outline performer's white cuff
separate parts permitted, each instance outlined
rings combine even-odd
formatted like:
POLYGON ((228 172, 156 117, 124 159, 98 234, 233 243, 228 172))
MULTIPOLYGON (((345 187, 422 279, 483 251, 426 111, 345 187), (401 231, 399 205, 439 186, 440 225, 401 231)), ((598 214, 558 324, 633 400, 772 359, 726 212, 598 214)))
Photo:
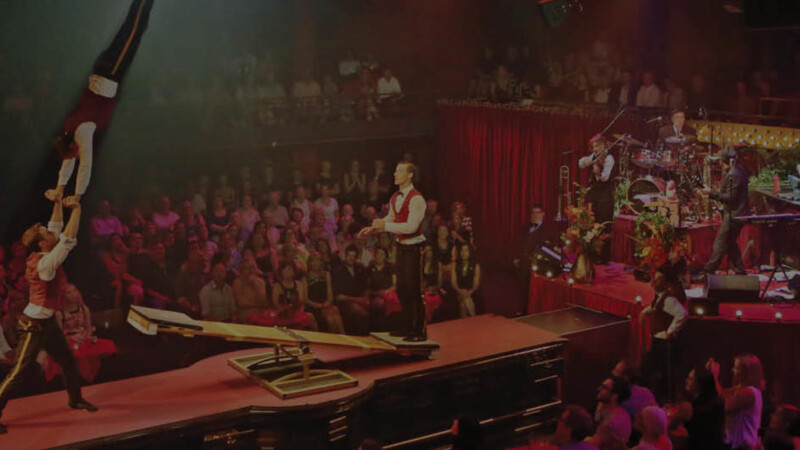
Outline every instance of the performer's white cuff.
POLYGON ((89 76, 89 81, 88 85, 90 90, 97 95, 108 98, 114 98, 116 95, 118 87, 118 83, 114 81, 99 75, 94 74, 89 76))

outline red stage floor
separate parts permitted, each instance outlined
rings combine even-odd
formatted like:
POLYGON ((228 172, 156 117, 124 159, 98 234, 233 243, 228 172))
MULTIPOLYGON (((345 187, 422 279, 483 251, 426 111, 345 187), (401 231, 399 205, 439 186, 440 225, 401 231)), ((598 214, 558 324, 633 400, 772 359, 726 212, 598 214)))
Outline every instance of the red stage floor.
MULTIPOLYGON (((359 368, 347 371, 360 381, 357 387, 292 399, 281 400, 248 380, 226 364, 231 356, 264 352, 263 348, 214 356, 185 369, 90 386, 84 389, 84 396, 101 409, 95 413, 69 410, 66 405, 66 393, 62 391, 10 401, 3 415, 3 423, 8 426, 9 433, 0 437, 0 448, 16 449, 52 447, 161 427, 210 416, 247 410, 254 407, 270 410, 315 407, 361 394, 371 389, 375 382, 408 374, 441 369, 492 356, 534 347, 562 339, 552 333, 501 317, 485 315, 471 318, 434 324, 429 327, 429 337, 440 344, 441 350, 437 359, 385 365, 378 368, 359 368)), ((328 362, 355 356, 352 352, 318 347, 315 352, 319 359, 328 362)))

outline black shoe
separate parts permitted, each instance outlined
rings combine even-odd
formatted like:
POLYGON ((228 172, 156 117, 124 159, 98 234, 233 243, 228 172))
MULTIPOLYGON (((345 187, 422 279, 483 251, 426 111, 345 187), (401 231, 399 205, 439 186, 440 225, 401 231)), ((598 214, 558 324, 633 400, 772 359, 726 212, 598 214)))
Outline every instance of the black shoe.
POLYGON ((409 335, 405 338, 403 340, 407 342, 423 342, 427 340, 427 337, 425 333, 414 333, 409 335))
POLYGON ((389 332, 389 335, 393 337, 406 337, 410 335, 410 334, 408 331, 397 330, 389 332))
POLYGON ((98 411, 98 408, 90 403, 83 399, 78 400, 80 401, 75 402, 71 402, 68 404, 70 408, 75 409, 84 410, 88 412, 94 412, 98 411))
POLYGON ((7 427, 5 425, 1 424, 0 425, 0 435, 8 433, 7 432, 7 427))

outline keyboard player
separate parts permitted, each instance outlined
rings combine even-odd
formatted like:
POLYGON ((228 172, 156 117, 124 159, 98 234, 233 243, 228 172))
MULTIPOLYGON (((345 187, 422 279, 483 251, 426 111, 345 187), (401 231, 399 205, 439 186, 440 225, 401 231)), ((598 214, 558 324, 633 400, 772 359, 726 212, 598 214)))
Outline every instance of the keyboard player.
POLYGON ((746 170, 738 163, 736 150, 732 147, 727 147, 720 152, 722 160, 723 170, 726 174, 723 179, 720 191, 704 189, 711 199, 720 201, 723 206, 721 225, 713 245, 712 255, 703 270, 707 274, 716 272, 720 265, 724 256, 728 255, 728 265, 733 268, 736 274, 746 274, 745 268, 737 241, 744 224, 739 221, 731 220, 736 217, 749 215, 748 192, 749 175, 746 170))

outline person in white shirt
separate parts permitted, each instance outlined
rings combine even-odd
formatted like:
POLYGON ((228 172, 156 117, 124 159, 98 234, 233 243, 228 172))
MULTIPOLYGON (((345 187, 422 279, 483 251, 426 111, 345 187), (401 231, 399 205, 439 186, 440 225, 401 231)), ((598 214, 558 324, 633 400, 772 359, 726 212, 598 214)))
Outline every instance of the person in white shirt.
POLYGON ((759 448, 760 440, 758 433, 760 427, 763 405, 763 390, 765 386, 763 376, 763 367, 758 357, 752 354, 741 354, 735 357, 733 369, 733 386, 729 388, 723 388, 719 380, 720 364, 713 359, 709 359, 706 366, 714 376, 717 389, 725 404, 725 442, 735 449, 754 449, 759 448))
MULTIPOLYGON (((10 372, 0 384, 0 413, 4 409, 9 397, 20 383, 28 367, 36 362, 37 355, 43 348, 61 367, 69 400, 68 407, 93 412, 98 408, 83 399, 81 392, 81 383, 74 356, 63 332, 55 320, 55 310, 61 307, 63 293, 67 285, 66 274, 61 266, 76 245, 81 213, 81 205, 74 196, 63 201, 63 205, 73 210, 69 221, 63 232, 63 210, 61 193, 57 192, 53 197, 54 207, 47 229, 39 223, 32 226, 22 235, 22 243, 31 252, 27 260, 25 276, 29 286, 29 302, 19 317, 17 332, 19 336, 14 363, 10 372)), ((6 427, 0 424, 0 434, 6 433, 6 427)))
POLYGON ((655 83, 655 74, 651 71, 645 71, 642 76, 642 85, 638 91, 636 101, 636 106, 641 107, 647 107, 649 108, 661 106, 662 97, 660 88, 655 83))
POLYGON ((681 354, 680 337, 681 331, 688 321, 689 315, 679 298, 684 296, 681 283, 676 272, 663 267, 654 273, 651 284, 655 293, 653 301, 640 314, 640 322, 644 323, 645 318, 650 317, 650 329, 652 337, 652 347, 649 353, 645 356, 643 364, 645 375, 651 381, 651 385, 657 398, 672 397, 674 387, 673 378, 672 361, 679 361, 681 354))
POLYGON ((427 206, 424 197, 413 185, 417 170, 415 164, 408 162, 402 162, 397 165, 394 175, 394 180, 399 189, 391 198, 389 213, 385 218, 373 220, 372 225, 365 228, 359 233, 359 237, 365 237, 373 233, 387 231, 395 234, 398 243, 395 268, 397 276, 397 294, 402 306, 402 328, 391 333, 396 336, 405 336, 406 340, 413 342, 423 341, 427 339, 425 328, 425 307, 421 289, 421 247, 426 240, 421 227, 427 206))
POLYGON ((356 58, 352 49, 348 49, 345 58, 338 63, 339 73, 340 76, 345 78, 350 77, 357 75, 361 67, 360 61, 356 58))
MULTIPOLYGON (((614 210, 613 189, 613 184, 611 180, 611 175, 614 165, 614 157, 607 151, 608 143, 604 137, 598 134, 592 137, 588 143, 591 149, 591 153, 584 157, 580 158, 578 164, 581 169, 592 168, 592 173, 586 197, 586 201, 591 204, 593 214, 596 222, 604 225, 608 233, 610 233, 614 210)), ((598 262, 602 264, 607 263, 610 258, 610 246, 607 240, 603 245, 598 262)))
POLYGON ((295 188, 295 197, 292 201, 291 206, 293 208, 297 208, 302 209, 303 213, 302 223, 306 229, 310 226, 310 220, 311 214, 312 204, 306 197, 306 187, 300 185, 295 188))
POLYGON ((397 78, 393 76, 392 72, 389 68, 385 68, 382 77, 378 80, 377 84, 378 102, 397 101, 402 97, 402 90, 399 82, 397 78))
POLYGON ((116 105, 119 85, 133 60, 148 24, 154 0, 133 0, 126 17, 109 47, 96 60, 86 88, 80 98, 77 106, 65 120, 62 133, 53 140, 53 146, 63 161, 60 169, 56 188, 47 190, 44 195, 52 201, 56 196, 61 196, 75 169, 76 159, 79 160, 75 191, 76 201, 80 201, 90 182, 95 136, 102 134, 109 124, 116 105))
POLYGON ((226 283, 227 269, 223 263, 216 263, 211 272, 211 281, 202 288, 199 294, 201 309, 201 315, 204 320, 221 321, 231 321, 235 317, 236 311, 236 305, 232 287, 226 283))

